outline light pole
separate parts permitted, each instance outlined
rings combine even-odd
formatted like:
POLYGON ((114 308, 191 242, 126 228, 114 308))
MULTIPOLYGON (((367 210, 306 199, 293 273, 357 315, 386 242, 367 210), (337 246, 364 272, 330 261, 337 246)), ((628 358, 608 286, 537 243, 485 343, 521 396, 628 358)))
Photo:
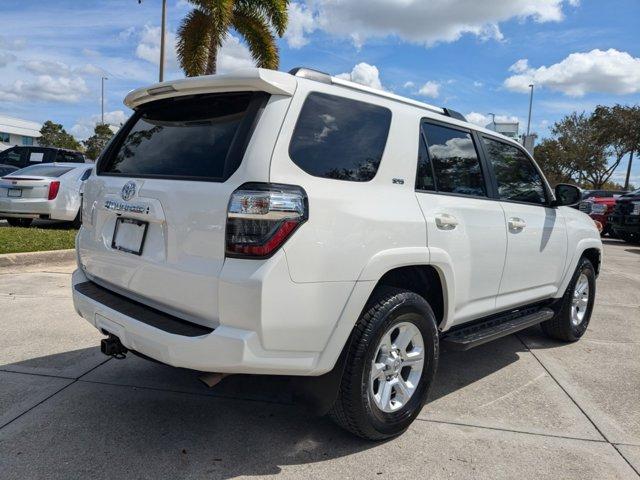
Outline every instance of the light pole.
POLYGON ((101 124, 104 125, 104 84, 105 80, 108 80, 108 77, 102 76, 101 79, 101 124))
MULTIPOLYGON (((166 0, 162 0, 162 8, 161 27, 160 50, 159 76, 159 81, 162 82, 164 78, 165 51, 166 23, 166 0)), ((138 3, 141 4, 143 0, 138 0, 138 3)))
POLYGON ((530 95, 529 110, 528 117, 527 130, 526 134, 528 138, 530 133, 530 129, 532 110, 532 104, 533 98, 534 86, 535 85, 531 84, 529 85, 530 89, 530 95))
POLYGON ((492 119, 492 123, 493 123, 495 129, 495 114, 490 112, 487 114, 490 115, 492 119))

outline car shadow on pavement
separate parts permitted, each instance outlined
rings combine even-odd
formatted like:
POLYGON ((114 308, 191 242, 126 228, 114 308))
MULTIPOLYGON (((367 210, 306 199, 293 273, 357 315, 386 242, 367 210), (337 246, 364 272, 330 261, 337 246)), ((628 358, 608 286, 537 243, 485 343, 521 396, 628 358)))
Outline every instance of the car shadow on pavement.
MULTIPOLYGON (((81 377, 17 420, 0 430, 0 453, 7 471, 20 471, 25 478, 36 474, 32 467, 51 472, 53 476, 74 477, 88 471, 108 472, 110 478, 175 478, 179 476, 222 478, 278 474, 289 465, 304 465, 353 455, 379 445, 354 437, 334 425, 328 418, 315 416, 302 406, 293 402, 292 384, 287 378, 244 375, 229 376, 211 390, 198 382, 198 372, 173 368, 129 355, 126 360, 104 360, 94 347, 16 362, 0 369, 27 373, 81 377), (73 365, 83 364, 83 370, 73 375, 73 365)), ((512 336, 466 352, 443 352, 430 398, 434 400, 461 389, 514 363, 527 348, 516 338, 512 336)))

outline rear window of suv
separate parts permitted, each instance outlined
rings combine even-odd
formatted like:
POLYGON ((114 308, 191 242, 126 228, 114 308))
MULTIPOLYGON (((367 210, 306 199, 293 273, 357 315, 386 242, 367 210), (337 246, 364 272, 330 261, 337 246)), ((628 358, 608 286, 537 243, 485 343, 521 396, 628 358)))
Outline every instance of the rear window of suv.
POLYGON ((359 101, 321 93, 313 92, 308 95, 300 113, 289 148, 289 154, 294 163, 304 171, 314 176, 333 179, 362 182, 371 180, 377 172, 387 140, 391 119, 391 111, 386 108, 359 101))
POLYGON ((138 177, 176 178, 193 180, 224 181, 236 170, 241 160, 258 107, 256 105, 266 99, 266 94, 247 92, 178 97, 142 105, 122 130, 98 167, 98 174, 138 177))

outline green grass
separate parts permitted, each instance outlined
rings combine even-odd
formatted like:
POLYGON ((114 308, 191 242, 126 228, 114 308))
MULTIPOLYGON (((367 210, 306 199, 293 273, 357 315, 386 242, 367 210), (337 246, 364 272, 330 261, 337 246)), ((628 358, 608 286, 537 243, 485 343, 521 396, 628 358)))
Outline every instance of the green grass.
POLYGON ((36 227, 26 228, 3 226, 0 229, 0 254, 13 253, 69 249, 74 247, 74 243, 77 230, 69 228, 38 228, 36 227))

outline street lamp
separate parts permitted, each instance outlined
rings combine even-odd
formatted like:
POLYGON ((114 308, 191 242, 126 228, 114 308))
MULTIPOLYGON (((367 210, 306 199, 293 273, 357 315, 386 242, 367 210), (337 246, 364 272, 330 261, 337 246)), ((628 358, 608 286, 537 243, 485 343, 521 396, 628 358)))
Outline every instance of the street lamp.
POLYGON ((534 86, 535 85, 531 84, 529 85, 530 91, 530 95, 529 110, 528 117, 527 130, 526 134, 528 138, 530 131, 531 118, 532 110, 532 106, 533 96, 534 86))
POLYGON ((101 98, 101 124, 104 125, 104 84, 105 80, 108 80, 108 77, 102 76, 101 79, 101 93, 102 91, 101 98))
MULTIPOLYGON (((166 21, 166 0, 162 0, 162 9, 161 28, 160 51, 159 76, 159 81, 162 82, 164 78, 165 51, 166 21)), ((143 0, 138 0, 138 3, 141 4, 143 0)))

